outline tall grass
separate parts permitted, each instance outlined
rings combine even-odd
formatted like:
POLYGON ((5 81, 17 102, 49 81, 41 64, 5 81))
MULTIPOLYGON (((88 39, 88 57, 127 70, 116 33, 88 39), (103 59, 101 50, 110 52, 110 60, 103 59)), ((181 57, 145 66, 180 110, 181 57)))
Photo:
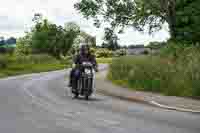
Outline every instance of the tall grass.
POLYGON ((97 63, 102 64, 110 64, 112 62, 113 58, 97 58, 97 63))
POLYGON ((8 64, 8 60, 5 55, 0 55, 0 69, 6 68, 8 64))
POLYGON ((58 60, 51 56, 46 54, 37 54, 33 55, 22 56, 18 56, 14 57, 17 59, 15 61, 17 62, 15 63, 22 64, 20 63, 25 64, 38 64, 51 63, 53 62, 58 63, 58 60))
POLYGON ((138 90, 158 92, 162 93, 166 95, 185 96, 200 96, 200 49, 196 47, 188 47, 180 50, 177 54, 179 56, 169 56, 169 54, 166 56, 137 56, 139 57, 132 56, 122 57, 118 59, 114 60, 110 66, 110 70, 108 76, 108 78, 119 84, 124 85, 130 88, 138 90))
POLYGON ((4 77, 9 76, 23 74, 32 73, 49 71, 54 70, 63 69, 69 67, 70 64, 68 60, 67 59, 64 61, 58 60, 51 56, 44 54, 37 54, 37 55, 19 56, 0 55, 0 77, 4 77))

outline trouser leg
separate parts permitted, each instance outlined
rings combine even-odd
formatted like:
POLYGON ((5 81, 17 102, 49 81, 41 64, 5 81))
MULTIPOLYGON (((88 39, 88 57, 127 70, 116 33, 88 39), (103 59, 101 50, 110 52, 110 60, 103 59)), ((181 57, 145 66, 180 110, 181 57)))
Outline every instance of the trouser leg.
POLYGON ((74 74, 74 70, 73 68, 70 72, 69 81, 69 86, 73 85, 72 84, 72 79, 74 74))

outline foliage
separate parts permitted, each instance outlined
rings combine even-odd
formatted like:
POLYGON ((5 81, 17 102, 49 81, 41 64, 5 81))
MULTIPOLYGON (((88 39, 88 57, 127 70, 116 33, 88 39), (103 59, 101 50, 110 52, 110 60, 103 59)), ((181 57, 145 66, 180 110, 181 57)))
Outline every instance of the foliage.
POLYGON ((31 49, 32 41, 32 34, 30 33, 26 33, 26 35, 25 36, 18 39, 16 45, 15 52, 17 56, 25 56, 32 53, 32 47, 31 49))
POLYGON ((64 69, 68 66, 62 65, 64 64, 59 64, 55 63, 51 62, 53 63, 43 64, 12 64, 7 67, 8 68, 2 69, 0 71, 0 76, 1 78, 4 77, 18 75, 24 74, 35 73, 43 72, 52 71, 64 69))
POLYGON ((103 48, 101 49, 97 49, 97 52, 96 50, 95 54, 97 58, 103 58, 101 57, 105 58, 112 57, 113 56, 113 52, 107 49, 103 48))
POLYGON ((152 32, 153 30, 157 30, 161 28, 162 24, 167 21, 170 22, 169 17, 173 16, 172 15, 170 11, 171 11, 174 5, 173 0, 151 0, 151 2, 148 1, 150 0, 134 0, 136 1, 130 0, 81 0, 81 1, 75 4, 75 8, 81 12, 86 18, 91 18, 89 17, 95 18, 95 25, 99 26, 104 19, 105 21, 109 22, 112 28, 119 27, 122 29, 126 26, 130 25, 140 31, 144 30, 144 27, 148 25, 149 27, 149 31, 152 32), (103 18, 103 20, 101 20, 97 19, 99 18, 103 18), (102 16, 100 17, 97 16, 102 16))
POLYGON ((92 47, 96 47, 96 37, 92 36, 89 34, 83 31, 80 31, 80 36, 83 38, 84 42, 92 47))
POLYGON ((200 27, 197 25, 200 25, 200 6, 199 8, 200 1, 198 0, 177 0, 176 13, 176 17, 177 17, 176 21, 177 21, 176 25, 178 33, 177 39, 180 40, 185 40, 191 42, 200 42, 200 38, 199 37, 200 35, 199 30, 200 32, 200 27))
POLYGON ((108 28, 105 28, 104 39, 103 45, 102 43, 103 48, 106 48, 110 50, 115 50, 119 49, 118 39, 119 41, 119 39, 112 29, 108 28))
POLYGON ((200 23, 200 6, 199 8, 200 1, 198 0, 139 0, 85 0, 81 0, 75 4, 75 8, 81 12, 86 18, 92 18, 95 20, 94 23, 99 28, 102 22, 109 22, 110 26, 113 31, 116 29, 121 33, 125 27, 131 26, 139 31, 143 31, 147 29, 149 30, 149 33, 160 30, 165 22, 169 27, 170 34, 173 39, 183 40, 195 42, 199 42, 200 31, 199 27, 200 23))
POLYGON ((98 49, 93 47, 91 48, 90 49, 91 54, 95 55, 95 54, 98 49))
POLYGON ((8 45, 16 44, 16 39, 17 38, 11 37, 7 39, 6 39, 2 36, 0 36, 0 46, 7 45, 8 45))
POLYGON ((54 24, 49 23, 48 20, 44 19, 41 20, 37 20, 37 22, 32 32, 32 48, 35 54, 36 53, 47 53, 57 58, 60 58, 60 55, 66 55, 69 50, 73 44, 75 39, 77 36, 79 32, 79 28, 76 24, 70 23, 64 27, 66 27, 66 29, 63 28, 54 24))
POLYGON ((61 56, 60 60, 59 60, 61 64, 63 64, 67 66, 71 66, 72 68, 72 56, 61 56))
POLYGON ((146 91, 160 92, 166 95, 187 96, 200 96, 200 86, 199 82, 200 78, 200 69, 199 71, 200 63, 200 48, 195 46, 187 47, 182 47, 178 44, 174 49, 175 44, 169 44, 164 51, 173 51, 170 56, 166 55, 156 56, 130 56, 122 57, 118 59, 114 60, 110 66, 109 78, 115 82, 122 83, 127 86, 133 89, 141 90, 146 91), (179 53, 177 57, 175 53, 179 53), (179 48, 176 47, 180 46, 179 48))
POLYGON ((157 50, 162 48, 166 46, 164 45, 168 44, 164 42, 151 42, 145 47, 152 49, 153 50, 157 50))
POLYGON ((9 62, 7 57, 5 56, 7 55, 1 55, 0 53, 0 69, 6 68, 8 66, 8 62, 9 62))
POLYGON ((124 56, 128 53, 126 53, 126 49, 120 49, 118 50, 117 50, 114 52, 114 56, 121 57, 119 56, 124 56))
POLYGON ((16 58, 15 63, 20 64, 37 64, 48 63, 46 64, 53 62, 58 63, 58 60, 57 60, 53 57, 49 55, 45 54, 34 54, 36 55, 30 54, 32 55, 20 56, 16 56, 16 58))
POLYGON ((51 56, 45 54, 42 54, 38 55, 17 56, 11 55, 13 56, 5 55, 0 55, 0 77, 4 77, 11 76, 15 75, 32 73, 48 71, 63 69, 69 67, 70 63, 66 58, 65 62, 66 63, 64 63, 59 60, 58 60, 51 56))
POLYGON ((8 46, 4 45, 5 46, 0 47, 0 54, 8 54, 12 55, 14 52, 15 48, 13 47, 8 46))
POLYGON ((32 54, 39 54, 43 53, 51 55, 57 58, 58 59, 62 57, 60 56, 65 56, 68 54, 72 54, 79 48, 79 44, 83 41, 94 47, 96 46, 96 38, 90 35, 85 32, 80 30, 80 28, 76 23, 72 22, 65 23, 64 27, 60 26, 57 26, 57 25, 50 22, 46 19, 43 19, 43 16, 40 14, 35 14, 33 19, 34 23, 34 25, 32 28, 31 32, 27 32, 24 38, 19 38, 17 41, 16 55, 21 56, 32 54))

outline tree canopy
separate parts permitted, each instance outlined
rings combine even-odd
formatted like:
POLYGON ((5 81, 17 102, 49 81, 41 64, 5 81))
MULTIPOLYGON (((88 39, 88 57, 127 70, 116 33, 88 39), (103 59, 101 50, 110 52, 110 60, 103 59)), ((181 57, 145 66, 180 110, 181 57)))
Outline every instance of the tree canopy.
POLYGON ((77 39, 80 35, 84 33, 84 40, 88 40, 88 39, 96 45, 96 41, 93 37, 86 33, 80 30, 80 28, 76 23, 72 22, 70 22, 66 23, 64 27, 56 25, 56 24, 50 22, 46 19, 43 19, 42 15, 40 14, 35 14, 33 21, 35 24, 32 28, 31 32, 27 32, 25 36, 23 38, 19 38, 17 42, 17 50, 16 48, 17 53, 23 54, 26 55, 32 53, 46 53, 51 55, 57 58, 60 58, 62 54, 63 55, 65 56, 76 42, 77 39))
POLYGON ((95 20, 94 23, 98 28, 102 22, 106 22, 110 24, 110 28, 113 30, 120 28, 119 32, 121 32, 125 27, 130 26, 134 28, 139 31, 143 31, 147 28, 150 33, 157 31, 161 29, 164 23, 168 23, 171 37, 173 39, 191 39, 194 41, 196 41, 199 35, 199 31, 197 34, 195 27, 199 25, 200 16, 200 12, 199 8, 200 0, 81 0, 74 5, 76 9, 80 11, 87 19, 92 18, 95 20))

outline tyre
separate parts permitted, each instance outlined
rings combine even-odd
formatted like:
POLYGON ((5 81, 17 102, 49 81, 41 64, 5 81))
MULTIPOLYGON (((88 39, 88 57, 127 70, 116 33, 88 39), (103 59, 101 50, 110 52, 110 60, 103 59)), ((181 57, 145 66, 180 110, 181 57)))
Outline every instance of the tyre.
POLYGON ((85 97, 85 100, 89 100, 89 96, 87 94, 85 97))
POLYGON ((77 98, 79 95, 77 89, 78 85, 77 84, 77 80, 73 79, 72 81, 72 85, 71 90, 72 94, 74 94, 74 98, 77 98))
POLYGON ((90 96, 92 94, 93 90, 93 82, 92 78, 88 78, 87 80, 86 91, 86 95, 90 96))
POLYGON ((76 92, 74 95, 74 98, 78 98, 79 96, 78 92, 77 94, 76 92))

